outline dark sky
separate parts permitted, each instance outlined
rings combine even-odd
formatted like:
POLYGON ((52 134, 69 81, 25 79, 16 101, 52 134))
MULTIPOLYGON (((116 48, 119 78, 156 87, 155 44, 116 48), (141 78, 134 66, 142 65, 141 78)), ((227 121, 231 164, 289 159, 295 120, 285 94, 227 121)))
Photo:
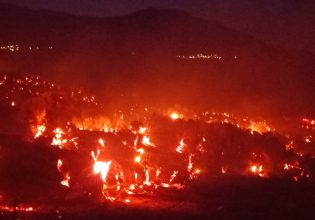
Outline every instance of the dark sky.
MULTIPOLYGON (((105 16, 120 15, 150 7, 165 8, 179 8, 201 16, 212 17, 210 13, 214 11, 228 12, 232 10, 259 10, 276 11, 283 10, 287 12, 303 9, 304 10, 312 4, 312 0, 0 0, 0 2, 6 2, 39 9, 42 8, 59 11, 63 11, 75 14, 79 14, 105 16)), ((244 11, 242 12, 246 14, 248 12, 244 11)))
POLYGON ((197 1, 179 0, 1 0, 1 2, 5 2, 12 3, 24 6, 28 6, 34 8, 42 8, 73 13, 74 14, 87 15, 108 16, 125 14, 127 13, 150 7, 158 7, 167 8, 172 7, 188 9, 194 6, 198 2, 197 5, 204 4, 208 1, 203 1, 197 0, 197 1))
POLYGON ((0 2, 6 2, 37 9, 46 9, 65 12, 78 15, 109 16, 120 15, 150 7, 161 8, 175 8, 182 9, 200 17, 218 21, 228 27, 246 32, 268 42, 278 44, 285 47, 298 48, 308 50, 315 52, 315 1, 311 0, 0 0, 0 2))

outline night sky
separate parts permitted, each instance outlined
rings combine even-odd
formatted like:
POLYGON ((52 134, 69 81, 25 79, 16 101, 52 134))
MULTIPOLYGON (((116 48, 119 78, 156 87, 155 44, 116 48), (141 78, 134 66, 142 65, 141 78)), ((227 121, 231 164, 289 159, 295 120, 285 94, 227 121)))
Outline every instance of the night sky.
POLYGON ((287 47, 308 50, 315 52, 315 1, 309 0, 261 0, 257 1, 251 0, 22 0, 0 0, 0 2, 6 2, 36 9, 46 9, 65 12, 78 15, 103 16, 113 16, 120 15, 147 8, 176 8, 184 10, 194 15, 208 19, 215 20, 228 27, 246 32, 254 36, 267 42, 281 45, 287 47))

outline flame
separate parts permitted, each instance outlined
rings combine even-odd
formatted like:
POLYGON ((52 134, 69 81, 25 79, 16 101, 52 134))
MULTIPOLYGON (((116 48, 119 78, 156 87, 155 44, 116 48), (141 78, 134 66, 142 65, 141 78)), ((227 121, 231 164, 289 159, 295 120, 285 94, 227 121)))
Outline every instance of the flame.
POLYGON ((253 135, 254 132, 257 132, 261 134, 266 132, 270 132, 271 130, 271 129, 267 124, 265 121, 261 122, 256 122, 250 121, 250 125, 248 127, 253 135))
POLYGON ((154 144, 150 142, 150 138, 147 136, 143 136, 142 140, 142 144, 146 146, 150 146, 155 147, 155 145, 154 144))
POLYGON ((66 139, 62 139, 62 138, 64 134, 64 133, 60 128, 56 128, 54 131, 55 137, 53 139, 51 144, 55 146, 57 146, 61 147, 66 143, 69 141, 66 139))
POLYGON ((44 125, 40 125, 36 127, 35 130, 34 139, 36 139, 43 135, 46 130, 46 126, 44 125))
POLYGON ((139 134, 146 134, 144 133, 148 130, 147 129, 146 127, 140 127, 138 131, 139 134))
POLYGON ((101 180, 102 178, 103 182, 106 182, 106 178, 112 162, 110 161, 104 162, 100 161, 96 161, 93 167, 94 174, 100 174, 101 176, 101 180))
POLYGON ((264 176, 263 171, 263 166, 261 165, 252 165, 251 167, 250 165, 250 170, 254 175, 258 175, 258 176, 262 177, 264 176))
POLYGON ((144 185, 151 186, 150 178, 149 171, 149 170, 145 170, 145 178, 144 185))

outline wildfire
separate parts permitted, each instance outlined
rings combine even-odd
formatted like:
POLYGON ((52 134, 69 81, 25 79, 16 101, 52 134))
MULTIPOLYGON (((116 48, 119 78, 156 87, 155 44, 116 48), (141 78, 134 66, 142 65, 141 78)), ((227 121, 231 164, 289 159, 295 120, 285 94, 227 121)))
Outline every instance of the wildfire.
MULTIPOLYGON (((27 129, 31 129, 34 141, 44 141, 53 146, 57 146, 63 150, 57 149, 60 158, 57 162, 57 169, 61 176, 59 184, 70 189, 75 185, 81 184, 77 177, 75 172, 71 168, 71 159, 62 156, 70 154, 74 157, 85 155, 88 159, 88 165, 82 169, 89 169, 90 178, 100 179, 102 183, 102 192, 105 199, 112 201, 131 202, 132 195, 148 194, 159 188, 182 189, 189 181, 197 181, 200 176, 211 174, 209 161, 216 163, 214 174, 235 175, 252 175, 266 178, 277 172, 269 167, 274 167, 286 174, 292 174, 294 181, 303 178, 309 178, 310 174, 303 164, 303 154, 296 152, 298 145, 313 142, 310 129, 297 140, 283 135, 279 145, 284 155, 291 153, 296 162, 286 158, 279 162, 275 162, 270 159, 268 150, 255 143, 257 136, 261 142, 270 134, 264 134, 274 130, 264 121, 256 122, 246 118, 237 118, 231 114, 212 112, 193 113, 191 121, 199 126, 194 127, 185 120, 175 121, 184 117, 178 111, 165 115, 165 111, 159 112, 162 123, 153 121, 150 116, 148 108, 145 108, 145 115, 136 114, 134 107, 128 112, 119 111, 114 113, 112 117, 108 116, 73 115, 61 117, 55 120, 56 113, 51 116, 49 112, 40 108, 33 111, 31 120, 23 120, 32 122, 27 129), (245 131, 241 142, 233 138, 230 142, 228 135, 235 137, 241 131, 245 131), (258 150, 249 157, 249 153, 257 146, 258 150), (75 145, 75 149, 67 146, 71 144, 75 145), (237 161, 238 154, 241 161, 237 161), (246 146, 246 137, 249 141, 246 146), (232 149, 233 155, 228 151, 232 149), (42 136, 46 137, 39 140, 42 136)), ((43 83, 35 77, 30 77, 14 81, 24 89, 17 89, 21 92, 30 92, 26 84, 36 88, 43 84, 44 88, 54 91, 58 89, 56 85, 47 82, 43 83)), ((94 96, 84 94, 82 91, 72 91, 70 97, 74 100, 99 106, 94 96)), ((315 121, 307 118, 302 120, 304 128, 313 129, 315 121)), ((12 100, 11 107, 23 102, 19 99, 10 96, 5 100, 12 100)), ((58 101, 65 100, 67 95, 60 93, 56 96, 58 101)), ((31 95, 40 96, 39 91, 31 90, 31 95)), ((184 118, 190 120, 188 110, 184 118)), ((6 105, 10 106, 10 101, 5 101, 6 105)), ((83 188, 86 181, 82 181, 83 188)), ((0 83, 6 84, 7 80, 0 83)), ((101 109, 99 115, 103 114, 101 109)))
POLYGON ((266 132, 270 132, 271 130, 271 129, 267 124, 265 121, 261 122, 256 122, 250 121, 250 125, 248 127, 252 133, 255 132, 257 132, 261 134, 266 132))

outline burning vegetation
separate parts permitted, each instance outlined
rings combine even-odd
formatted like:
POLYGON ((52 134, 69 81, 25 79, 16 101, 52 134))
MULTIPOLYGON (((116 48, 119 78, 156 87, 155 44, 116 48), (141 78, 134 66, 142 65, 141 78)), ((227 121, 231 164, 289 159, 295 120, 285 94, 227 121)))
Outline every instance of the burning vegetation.
POLYGON ((107 201, 132 204, 147 196, 154 197, 165 190, 182 191, 199 183, 209 184, 219 176, 237 176, 257 178, 278 178, 293 182, 300 181, 312 181, 315 174, 315 161, 312 153, 309 149, 313 148, 314 120, 305 118, 297 122, 297 127, 303 131, 304 136, 293 137, 283 134, 263 120, 258 122, 245 118, 239 118, 227 113, 206 112, 182 114, 180 109, 160 112, 145 106, 141 109, 131 108, 127 111, 107 112, 94 96, 85 94, 82 90, 63 88, 34 76, 14 77, 2 74, 0 83, 1 97, 1 112, 2 116, 0 146, 0 176, 6 180, 1 183, 0 200, 3 204, 0 209, 4 211, 32 212, 42 209, 44 205, 35 203, 36 207, 29 207, 19 203, 11 207, 10 202, 18 197, 23 201, 29 201, 30 194, 41 195, 56 190, 62 195, 66 193, 74 194, 78 197, 84 195, 98 202, 107 201), (38 193, 41 188, 44 192, 38 193))

